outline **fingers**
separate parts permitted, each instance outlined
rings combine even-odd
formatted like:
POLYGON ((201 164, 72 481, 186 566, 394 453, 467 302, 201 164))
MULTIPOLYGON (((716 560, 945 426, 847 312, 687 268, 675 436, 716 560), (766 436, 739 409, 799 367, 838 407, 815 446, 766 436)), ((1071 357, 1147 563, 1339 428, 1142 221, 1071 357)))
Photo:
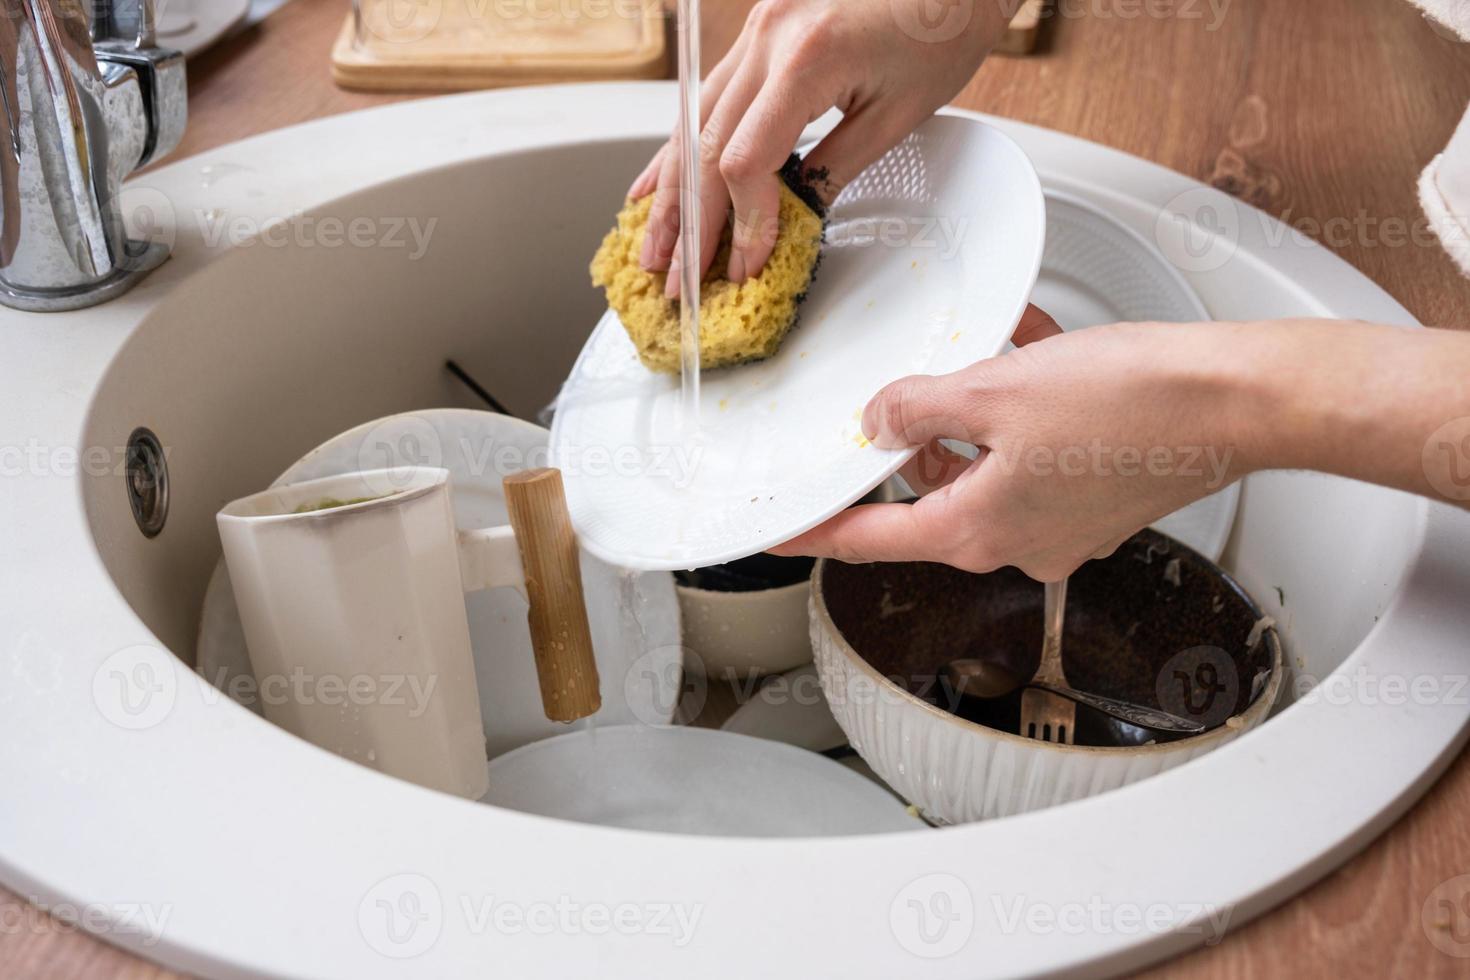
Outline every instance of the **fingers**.
POLYGON ((851 563, 865 563, 877 561, 910 561, 921 555, 928 559, 941 554, 949 536, 942 524, 925 519, 918 504, 874 504, 850 508, 819 526, 770 550, 777 555, 799 555, 832 558, 851 563))
MULTIPOLYGON (((638 198, 651 191, 656 193, 648 218, 648 226, 638 263, 650 272, 661 272, 672 262, 679 236, 679 171, 682 157, 678 130, 660 152, 660 162, 646 190, 640 184, 638 198)), ((701 133, 735 76, 744 66, 748 41, 742 33, 728 53, 700 84, 700 129, 701 133)), ((713 227, 719 229, 723 224, 723 209, 713 227)), ((760 74, 760 65, 755 65, 750 70, 760 74)), ((678 275, 669 277, 678 283, 678 275)))
POLYGON ((960 373, 940 376, 917 375, 904 378, 885 387, 864 407, 862 429, 866 437, 879 448, 894 449, 923 445, 937 439, 948 438, 983 446, 983 435, 970 420, 967 389, 960 373))
MULTIPOLYGON (((721 174, 721 158, 731 138, 760 92, 763 81, 762 68, 749 66, 738 71, 701 130, 698 157, 700 188, 700 271, 701 277, 712 262, 726 221, 730 203, 730 192, 721 174)), ((670 261, 665 293, 670 298, 677 297, 681 288, 679 270, 684 260, 681 234, 670 261)))
POLYGON ((923 496, 951 484, 973 464, 973 459, 946 447, 936 438, 925 444, 916 455, 900 469, 900 476, 916 494, 923 496))
MULTIPOLYGON (((863 432, 877 447, 891 449, 924 445, 940 438, 949 438, 976 445, 984 445, 984 422, 976 412, 976 372, 984 369, 978 364, 958 372, 941 376, 913 376, 902 379, 882 389, 865 407, 862 423, 863 432)), ((1060 334, 1062 330, 1047 313, 1029 304, 1013 334, 1016 345, 1023 346, 1060 334)))
POLYGON ((677 239, 679 218, 679 174, 680 140, 676 137, 669 143, 658 172, 650 213, 641 250, 640 265, 648 271, 659 271, 667 269, 677 239))
POLYGON ((726 272, 727 278, 736 283, 744 282, 748 278, 759 274, 772 253, 779 235, 780 177, 773 173, 741 184, 737 201, 733 187, 731 197, 734 222, 731 253, 726 272))
POLYGON ((1060 334, 1064 331, 1050 315, 1033 304, 1028 304, 1012 336, 1013 343, 1019 347, 1060 334))
POLYGON ((775 246, 779 231, 780 180, 778 173, 795 146, 807 124, 830 103, 815 89, 802 90, 801 76, 788 73, 772 78, 755 97, 721 155, 720 172, 728 187, 735 221, 727 278, 738 283, 761 272, 775 246))
MULTIPOLYGON (((709 118, 730 80, 743 62, 748 43, 747 35, 742 33, 728 52, 701 82, 700 95, 700 121, 701 129, 709 118)), ((661 169, 668 164, 672 139, 664 144, 629 189, 628 198, 640 199, 655 189, 661 169)))

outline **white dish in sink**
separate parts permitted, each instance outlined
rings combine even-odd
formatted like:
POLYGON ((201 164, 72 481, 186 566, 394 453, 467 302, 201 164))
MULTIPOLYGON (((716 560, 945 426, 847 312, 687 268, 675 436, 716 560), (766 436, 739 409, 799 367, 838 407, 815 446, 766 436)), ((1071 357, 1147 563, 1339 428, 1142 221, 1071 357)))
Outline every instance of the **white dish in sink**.
POLYGON ((698 437, 691 439, 681 422, 679 378, 650 373, 641 363, 615 313, 606 313, 588 341, 559 397, 551 438, 553 462, 564 469, 571 513, 587 550, 608 561, 649 569, 695 568, 727 562, 765 550, 831 517, 891 476, 914 451, 878 450, 862 436, 861 409, 881 387, 906 375, 947 373, 1000 352, 1025 308, 1039 267, 1044 229, 1043 201, 1035 172, 1020 147, 992 127, 970 119, 937 115, 846 187, 832 207, 818 275, 780 352, 766 361, 704 373, 698 437))
POLYGON ((158 0, 155 9, 155 29, 159 47, 179 49, 187 58, 202 52, 226 35, 231 29, 248 15, 251 0, 158 0))
POLYGON ((884 788, 821 755, 775 741, 723 731, 682 727, 619 726, 573 732, 531 744, 491 761, 488 772, 490 789, 481 802, 534 814, 599 825, 680 834, 741 837, 818 837, 919 830, 926 826, 884 788))
POLYGON ((810 663, 766 680, 721 726, 722 730, 781 742, 819 753, 828 752, 848 744, 847 736, 835 719, 823 693, 816 665, 810 663))

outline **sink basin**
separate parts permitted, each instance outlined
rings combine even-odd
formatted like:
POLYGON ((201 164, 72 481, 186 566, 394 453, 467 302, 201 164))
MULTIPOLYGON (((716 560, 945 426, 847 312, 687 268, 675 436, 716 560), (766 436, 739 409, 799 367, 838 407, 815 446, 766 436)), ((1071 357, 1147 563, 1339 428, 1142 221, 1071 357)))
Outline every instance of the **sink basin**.
MULTIPOLYGON (((1426 789, 1462 744, 1470 709, 1457 683, 1470 624, 1470 515, 1380 488, 1312 474, 1266 474, 1247 479, 1224 563, 1281 625, 1294 693, 1267 723, 1213 754, 1112 793, 1031 814, 931 832, 797 841, 683 837, 576 825, 459 800, 377 774, 301 742, 236 704, 191 671, 201 599, 220 550, 212 515, 225 502, 259 488, 322 439, 371 418, 427 406, 481 406, 443 367, 451 357, 513 411, 529 418, 552 398, 603 306, 584 269, 632 174, 666 132, 676 99, 667 83, 533 88, 406 103, 269 134, 155 171, 128 187, 126 210, 174 238, 175 257, 132 293, 103 307, 48 317, 0 310, 7 355, 0 367, 0 503, 7 517, 0 532, 0 784, 0 882, 35 901, 95 905, 101 936, 184 971, 229 975, 390 976, 745 975, 752 935, 783 973, 952 977, 1132 968, 1218 937, 1327 873, 1386 827, 1426 789), (161 533, 145 538, 131 512, 122 452, 138 426, 155 432, 168 460, 169 508, 161 533)), ((1024 146, 1048 185, 1104 209, 1147 236, 1193 235, 1184 271, 1217 319, 1302 314, 1413 322, 1388 295, 1331 255, 1253 210, 1181 176, 1087 142, 993 119, 1024 146)))

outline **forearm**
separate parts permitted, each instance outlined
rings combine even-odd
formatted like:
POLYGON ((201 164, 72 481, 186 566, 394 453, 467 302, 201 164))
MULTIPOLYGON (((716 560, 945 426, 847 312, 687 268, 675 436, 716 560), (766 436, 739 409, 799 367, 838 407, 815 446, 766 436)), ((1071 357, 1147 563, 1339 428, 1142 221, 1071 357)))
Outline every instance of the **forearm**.
POLYGON ((950 375, 906 377, 882 390, 864 412, 864 431, 879 447, 918 446, 921 452, 904 476, 927 493, 914 507, 859 507, 784 545, 784 553, 827 555, 847 561, 939 561, 981 573, 1010 564, 1043 581, 1058 581, 1090 558, 1108 554, 1136 530, 1254 471, 1305 468, 1376 483, 1463 505, 1470 501, 1470 335, 1344 322, 1298 320, 1257 323, 1117 324, 1063 334, 1041 311, 1031 310, 1014 336, 1019 349, 950 375), (955 456, 938 444, 939 439, 958 439, 990 450, 978 465, 955 456))
POLYGON ((1247 469, 1311 469, 1380 484, 1465 506, 1470 505, 1470 333, 1399 328, 1343 321, 1295 320, 1230 326, 1235 333, 1224 358, 1240 379, 1232 438, 1239 441, 1247 469))

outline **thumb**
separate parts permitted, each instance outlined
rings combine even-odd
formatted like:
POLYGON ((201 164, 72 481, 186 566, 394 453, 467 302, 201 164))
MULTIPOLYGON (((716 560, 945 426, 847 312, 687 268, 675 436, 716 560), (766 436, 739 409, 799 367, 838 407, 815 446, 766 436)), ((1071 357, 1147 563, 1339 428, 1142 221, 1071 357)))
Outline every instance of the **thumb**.
MULTIPOLYGON (((941 438, 953 439, 974 445, 983 445, 983 434, 978 423, 971 422, 971 400, 963 379, 977 369, 977 364, 967 369, 943 376, 916 375, 904 378, 885 387, 866 405, 862 419, 863 434, 875 445, 884 449, 898 449, 924 445, 941 438)), ((1018 348, 1060 334, 1063 330, 1048 313, 1029 303, 1011 337, 1018 348)))
POLYGON ((940 376, 916 375, 901 379, 883 388, 865 407, 862 419, 863 434, 875 445, 883 449, 902 449, 925 445, 937 439, 947 438, 977 445, 979 434, 967 419, 968 398, 961 373, 940 376))

